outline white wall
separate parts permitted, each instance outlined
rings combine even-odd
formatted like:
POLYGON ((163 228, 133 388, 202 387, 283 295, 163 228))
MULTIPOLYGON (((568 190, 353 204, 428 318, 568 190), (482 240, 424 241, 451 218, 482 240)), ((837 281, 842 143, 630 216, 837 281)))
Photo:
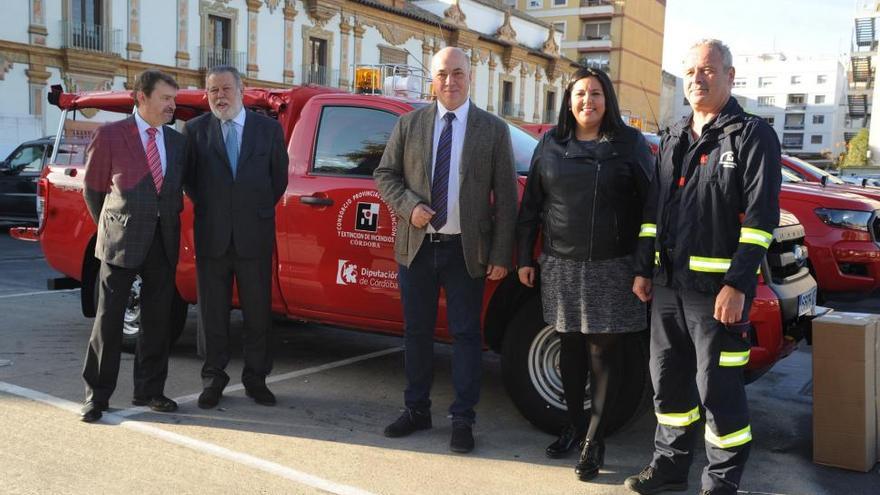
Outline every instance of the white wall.
POLYGON ((23 43, 29 43, 29 35, 27 31, 30 23, 30 8, 28 0, 18 0, 8 1, 3 1, 3 16, 4 22, 0 22, 0 39, 23 43))
POLYGON ((257 57, 257 63, 259 67, 259 78, 264 80, 277 81, 283 81, 284 59, 284 29, 283 2, 271 14, 265 5, 260 10, 258 16, 257 57))
MULTIPOLYGON (((153 64, 171 66, 176 66, 177 36, 177 0, 141 0, 140 5, 139 42, 142 48, 141 60, 153 64)), ((123 57, 127 57, 126 47, 128 36, 128 21, 126 16, 123 24, 113 27, 123 29, 123 36, 121 45, 123 57)), ((116 10, 125 11, 127 2, 115 2, 113 15, 116 19, 120 13, 116 10)))

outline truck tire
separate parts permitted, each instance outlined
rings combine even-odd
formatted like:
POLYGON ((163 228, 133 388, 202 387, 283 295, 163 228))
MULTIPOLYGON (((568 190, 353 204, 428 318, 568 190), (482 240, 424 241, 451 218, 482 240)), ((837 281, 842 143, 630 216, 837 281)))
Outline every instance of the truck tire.
MULTIPOLYGON (((544 322, 538 297, 532 297, 509 322, 502 346, 502 374, 506 390, 520 413, 536 427, 555 436, 569 422, 558 365, 559 349, 559 339, 553 327, 544 322)), ((625 334, 625 341, 619 344, 624 350, 623 376, 617 398, 610 411, 606 431, 608 435, 632 423, 649 408, 653 392, 648 369, 648 344, 647 331, 625 334)), ((591 405, 590 387, 588 382, 583 408, 589 412, 591 405)))
MULTIPOLYGON (((141 277, 137 275, 130 290, 129 299, 123 318, 123 329, 122 350, 131 353, 135 352, 138 337, 140 330, 140 290, 142 282, 141 277)), ((176 290, 171 306, 169 318, 170 331, 169 336, 169 347, 173 347, 181 335, 186 322, 188 305, 176 290)), ((98 308, 98 292, 97 287, 98 281, 96 272, 93 287, 94 308, 98 308)))

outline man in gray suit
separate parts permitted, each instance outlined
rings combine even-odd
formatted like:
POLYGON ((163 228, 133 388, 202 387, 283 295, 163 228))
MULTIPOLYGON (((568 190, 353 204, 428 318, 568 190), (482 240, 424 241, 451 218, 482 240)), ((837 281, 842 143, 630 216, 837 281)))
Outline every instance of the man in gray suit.
POLYGON ((99 127, 87 151, 84 185, 84 197, 89 213, 98 227, 95 255, 101 262, 98 278, 98 307, 83 371, 86 388, 86 402, 82 410, 82 421, 96 422, 108 407, 110 397, 115 389, 119 369, 124 315, 133 281, 141 275, 141 315, 134 371, 134 405, 145 405, 158 412, 170 412, 177 409, 177 404, 163 395, 165 380, 167 376, 169 312, 175 292, 175 274, 178 257, 182 195, 184 139, 177 131, 164 125, 173 119, 178 85, 172 77, 157 70, 147 70, 137 77, 133 91, 136 107, 133 117, 99 127))
POLYGON ((381 161, 374 174, 381 195, 401 218, 395 242, 395 257, 399 264, 399 282, 405 322, 405 368, 407 385, 404 395, 406 411, 384 430, 387 437, 401 437, 432 426, 430 392, 433 375, 433 343, 440 287, 445 289, 450 334, 453 338, 453 380, 455 398, 449 409, 452 420, 451 451, 463 453, 470 452, 474 446, 472 430, 480 390, 482 341, 480 316, 485 279, 499 280, 505 277, 511 264, 517 200, 514 162, 508 126, 500 119, 476 107, 468 98, 470 78, 468 57, 461 49, 449 47, 438 52, 431 61, 432 84, 438 103, 402 116, 390 137, 381 161))
POLYGON ((186 123, 184 134, 188 135, 187 156, 189 171, 186 181, 186 191, 193 203, 199 315, 205 334, 206 358, 201 372, 204 389, 198 400, 199 408, 213 408, 218 404, 229 378, 225 371, 229 358, 229 315, 232 299, 233 278, 236 282, 246 328, 243 337, 244 366, 241 378, 247 395, 261 405, 275 405, 276 399, 265 383, 272 366, 269 344, 271 325, 272 256, 275 245, 275 205, 286 190, 288 159, 282 128, 275 120, 243 108, 243 84, 239 72, 232 66, 217 66, 208 71, 206 85, 210 112, 186 123))

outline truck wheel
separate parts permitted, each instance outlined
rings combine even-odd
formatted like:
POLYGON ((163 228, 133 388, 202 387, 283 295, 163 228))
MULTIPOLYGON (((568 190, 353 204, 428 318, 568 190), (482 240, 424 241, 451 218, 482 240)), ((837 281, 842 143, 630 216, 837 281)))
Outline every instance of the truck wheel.
MULTIPOLYGON (((138 274, 132 285, 123 319, 123 329, 122 350, 133 353, 136 348, 137 340, 140 330, 140 295, 142 280, 138 274)), ((169 319, 170 331, 169 346, 173 346, 177 341, 182 333, 186 321, 188 306, 176 290, 171 306, 169 319)), ((96 273, 93 293, 95 309, 98 307, 98 292, 97 288, 98 282, 96 273)))
MULTIPOLYGON (((506 391, 522 415, 539 429, 555 435, 569 422, 558 365, 560 342, 554 328, 543 321, 539 298, 535 297, 528 301, 511 320, 505 333, 502 349, 502 373, 506 391)), ((626 341, 619 344, 624 350, 623 376, 617 398, 609 413, 606 433, 610 434, 633 422, 648 409, 653 392, 648 371, 648 345, 647 332, 637 332, 625 335, 626 341)), ((590 387, 588 382, 583 408, 589 412, 591 405, 590 387)))

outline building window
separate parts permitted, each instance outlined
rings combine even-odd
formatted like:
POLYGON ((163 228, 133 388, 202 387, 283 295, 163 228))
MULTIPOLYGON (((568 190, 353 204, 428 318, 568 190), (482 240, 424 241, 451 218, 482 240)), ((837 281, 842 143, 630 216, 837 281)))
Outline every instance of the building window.
POLYGON ((566 31, 566 22, 564 21, 559 21, 557 22, 553 22, 552 25, 555 30, 562 33, 563 40, 567 36, 565 35, 566 31))
POLYGON ((106 27, 101 25, 103 17, 102 6, 102 0, 71 0, 71 22, 69 38, 72 46, 77 48, 94 51, 103 51, 105 42, 105 37, 103 31, 106 27))
POLYGON ((747 83, 747 79, 745 78, 735 78, 733 86, 735 88, 740 88, 745 87, 747 83))
POLYGON ((787 104, 791 106, 802 106, 806 104, 806 94, 789 94, 787 98, 787 104))
POLYGON ((792 75, 790 79, 790 84, 793 85, 797 85, 801 84, 802 80, 801 76, 799 75, 792 75))
POLYGON ((609 52, 596 52, 586 54, 581 60, 581 65, 590 68, 602 70, 608 72, 610 68, 609 57, 609 52))
POLYGON ((821 135, 811 135, 811 144, 822 144, 823 142, 823 136, 821 135))
POLYGON ((528 1, 527 5, 529 9, 538 9, 543 8, 543 0, 528 0, 528 1))
POLYGON ((208 21, 206 27, 205 39, 206 43, 203 49, 204 54, 201 65, 205 68, 209 68, 220 65, 232 65, 238 67, 237 61, 233 59, 233 54, 231 50, 232 30, 232 19, 214 15, 208 15, 208 21))
POLYGON ((407 53, 405 50, 384 46, 378 46, 380 58, 379 63, 381 64, 406 65, 407 61, 407 53))
POLYGON ((758 102, 758 106, 774 106, 775 104, 775 97, 773 96, 759 96, 757 99, 758 102))
POLYGON ((544 123, 556 123, 558 119, 555 96, 556 98, 556 91, 548 91, 545 96, 545 100, 544 123))
POLYGON ((611 22, 586 22, 582 24, 581 40, 610 40, 610 32, 611 22))
POLYGON ((814 103, 817 104, 824 104, 825 102, 825 95, 815 95, 814 98, 814 103))
POLYGON ((818 84, 825 84, 827 81, 827 75, 817 75, 816 82, 818 84))
POLYGON ((784 133, 783 136, 782 147, 786 149, 799 149, 803 147, 803 133, 784 133))
POLYGON ((787 130, 799 130, 804 128, 804 114, 800 113, 793 114, 786 114, 784 128, 787 130))
POLYGON ((759 77, 758 82, 758 87, 761 88, 765 88, 774 86, 775 82, 775 77, 770 76, 767 76, 763 77, 759 77))
POLYGON ((306 79, 305 83, 321 85, 328 85, 329 81, 327 63, 327 40, 321 38, 309 37, 309 59, 310 63, 307 67, 307 72, 303 75, 306 79))
POLYGON ((763 117, 762 117, 771 127, 774 126, 775 122, 775 117, 773 116, 765 116, 763 117))
POLYGON ((567 4, 567 0, 554 0, 554 6, 564 6, 567 4))
POLYGON ((502 106, 502 116, 515 116, 516 112, 513 105, 513 81, 502 81, 502 106))
POLYGON ((826 116, 822 115, 813 115, 812 118, 812 123, 815 124, 824 124, 825 120, 824 117, 826 116))
POLYGON ((397 115, 384 111, 360 107, 338 107, 328 106, 322 110, 315 149, 313 171, 320 174, 351 175, 372 178, 373 171, 379 163, 392 130, 398 119, 397 115))

